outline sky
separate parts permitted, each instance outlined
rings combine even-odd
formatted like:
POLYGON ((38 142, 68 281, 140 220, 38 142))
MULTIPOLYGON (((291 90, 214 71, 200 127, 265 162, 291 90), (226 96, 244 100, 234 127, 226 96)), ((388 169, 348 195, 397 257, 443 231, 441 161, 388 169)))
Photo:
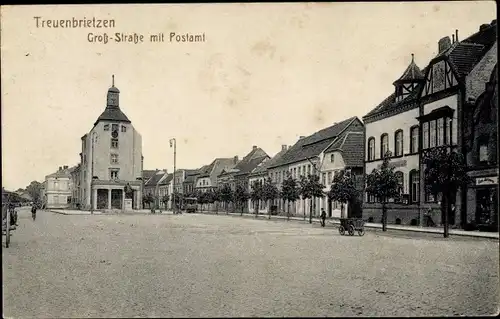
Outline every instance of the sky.
POLYGON ((116 86, 120 89, 120 107, 143 138, 144 169, 173 169, 173 153, 168 141, 175 136, 177 143, 177 168, 195 169, 207 164, 217 157, 245 156, 255 144, 272 156, 279 152, 282 144, 293 145, 298 139, 353 116, 361 118, 394 91, 393 83, 403 72, 415 53, 415 61, 422 70, 437 52, 438 40, 458 31, 460 40, 478 31, 480 25, 496 19, 496 7, 494 1, 462 2, 313 3, 129 5, 1 6, 1 83, 2 187, 13 190, 26 187, 32 180, 42 181, 61 166, 78 164, 82 136, 89 131, 106 106, 106 95, 114 73, 116 86), (115 19, 115 28, 36 28, 36 16, 42 19, 115 19), (112 35, 117 32, 143 34, 144 43, 89 43, 88 33, 112 35), (204 34, 206 41, 201 43, 169 43, 169 32, 204 34), (165 43, 150 43, 148 35, 165 33, 165 43))

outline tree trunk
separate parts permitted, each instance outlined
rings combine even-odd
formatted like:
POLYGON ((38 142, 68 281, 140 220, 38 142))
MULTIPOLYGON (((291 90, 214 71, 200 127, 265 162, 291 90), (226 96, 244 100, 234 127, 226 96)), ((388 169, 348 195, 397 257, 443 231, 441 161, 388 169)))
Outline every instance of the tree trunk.
POLYGON ((290 220, 290 203, 288 200, 287 205, 287 220, 290 220))
POLYGON ((312 198, 310 198, 309 201, 309 224, 312 224, 312 198))
POLYGON ((448 238, 449 236, 448 213, 449 215, 450 203, 449 196, 447 191, 442 192, 442 208, 441 210, 443 215, 444 233, 443 232, 444 238, 448 238))
POLYGON ((242 201, 241 206, 241 212, 240 216, 244 215, 243 214, 243 208, 244 204, 242 201))
POLYGON ((382 230, 385 232, 387 229, 387 209, 385 201, 382 204, 382 230))
POLYGON ((271 219, 271 202, 270 200, 266 201, 268 202, 268 219, 271 219))
POLYGON ((260 200, 258 200, 254 202, 255 208, 255 218, 259 217, 258 216, 258 213, 260 205, 260 200))

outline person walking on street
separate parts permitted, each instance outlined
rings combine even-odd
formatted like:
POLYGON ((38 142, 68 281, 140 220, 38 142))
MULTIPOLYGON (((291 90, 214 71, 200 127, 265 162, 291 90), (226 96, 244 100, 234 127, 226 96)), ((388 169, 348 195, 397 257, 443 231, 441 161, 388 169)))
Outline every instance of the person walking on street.
POLYGON ((32 215, 32 219, 35 220, 36 218, 36 214, 37 208, 36 204, 33 204, 31 210, 32 215))
POLYGON ((323 207, 321 210, 321 216, 320 214, 321 220, 321 226, 324 227, 325 227, 326 213, 326 212, 323 207))

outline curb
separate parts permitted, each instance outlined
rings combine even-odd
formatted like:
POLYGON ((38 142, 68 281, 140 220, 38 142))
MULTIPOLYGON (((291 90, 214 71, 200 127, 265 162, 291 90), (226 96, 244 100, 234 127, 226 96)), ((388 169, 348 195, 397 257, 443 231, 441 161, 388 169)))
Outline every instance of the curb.
MULTIPOLYGON (((215 215, 239 217, 252 217, 256 220, 281 220, 287 221, 287 217, 278 217, 275 215, 269 219, 267 215, 259 214, 256 219, 255 214, 242 213, 244 214, 240 216, 240 213, 231 213, 227 214, 223 212, 216 214, 213 212, 199 212, 196 214, 209 215, 215 215)), ((419 233, 435 234, 442 235, 443 231, 442 230, 424 229, 426 228, 418 229, 411 229, 400 227, 396 227, 388 225, 386 230, 392 230, 397 231, 419 233)), ((450 236, 470 237, 478 238, 499 240, 499 237, 492 234, 492 237, 486 233, 455 233, 452 229, 448 232, 450 236)), ((366 225, 365 223, 365 228, 370 229, 382 229, 382 225, 366 225)), ((303 218, 295 217, 290 217, 289 221, 299 221, 308 222, 308 216, 305 221, 303 218)), ((333 221, 327 221, 326 224, 328 226, 335 226, 340 224, 340 222, 335 220, 333 221)), ((314 219, 311 221, 314 223, 318 223, 321 221, 314 219)))

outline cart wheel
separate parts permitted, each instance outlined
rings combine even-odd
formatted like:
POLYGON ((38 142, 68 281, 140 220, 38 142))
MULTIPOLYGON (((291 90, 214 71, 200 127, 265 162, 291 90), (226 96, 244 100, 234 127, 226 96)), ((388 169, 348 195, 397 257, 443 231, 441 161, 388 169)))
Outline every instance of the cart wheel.
POLYGON ((345 233, 345 229, 342 225, 340 226, 339 227, 339 231, 340 235, 344 235, 345 233))
POLYGON ((364 228, 363 228, 359 230, 358 231, 359 236, 363 236, 365 233, 364 228))
POLYGON ((351 225, 350 224, 348 231, 349 235, 352 236, 354 235, 354 231, 355 231, 353 226, 351 225))

